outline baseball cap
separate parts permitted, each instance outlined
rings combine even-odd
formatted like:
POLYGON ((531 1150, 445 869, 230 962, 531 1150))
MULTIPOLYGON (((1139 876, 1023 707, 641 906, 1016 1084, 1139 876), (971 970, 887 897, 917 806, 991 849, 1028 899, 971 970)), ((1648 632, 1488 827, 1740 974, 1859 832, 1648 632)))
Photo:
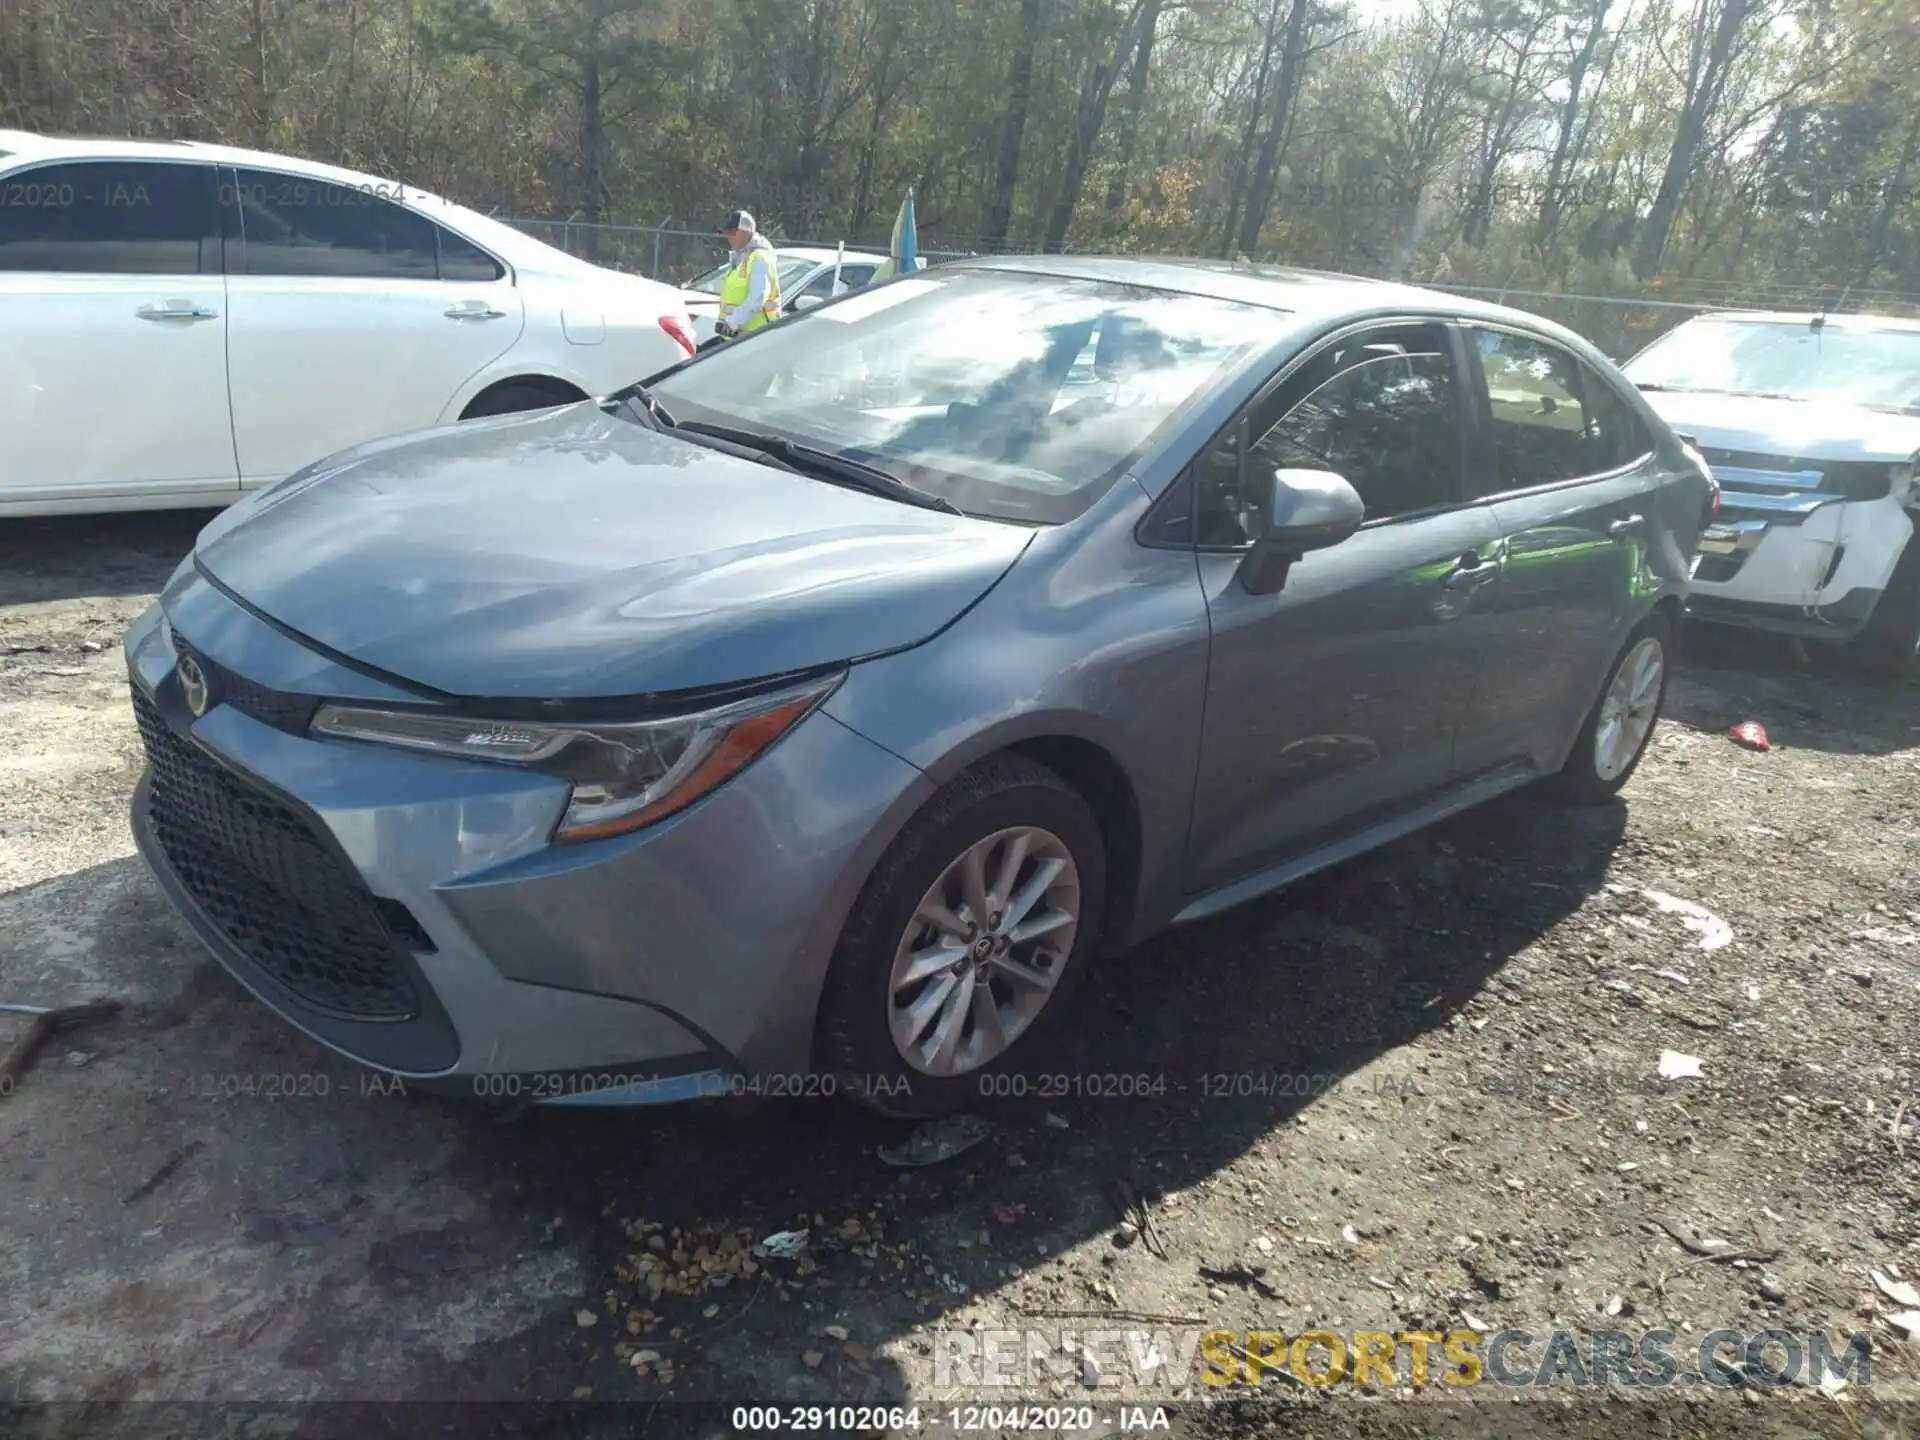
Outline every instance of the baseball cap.
POLYGON ((743 210, 736 210, 719 229, 721 233, 733 231, 752 232, 757 230, 754 218, 750 213, 743 210))

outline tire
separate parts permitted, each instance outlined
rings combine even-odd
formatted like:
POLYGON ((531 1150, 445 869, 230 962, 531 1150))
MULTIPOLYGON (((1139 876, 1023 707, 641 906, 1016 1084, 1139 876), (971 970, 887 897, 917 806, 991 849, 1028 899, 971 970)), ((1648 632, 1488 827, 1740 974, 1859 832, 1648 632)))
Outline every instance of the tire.
POLYGON ((1558 797, 1574 805, 1598 805, 1612 799, 1634 774, 1650 742, 1661 712, 1676 650, 1673 624, 1664 612, 1655 611, 1637 625, 1609 667, 1598 696, 1561 771, 1553 779, 1558 797), (1622 763, 1619 742, 1602 743, 1603 725, 1618 718, 1623 725, 1629 722, 1615 713, 1620 701, 1626 700, 1631 716, 1644 716, 1645 726, 1622 763), (1639 670, 1649 656, 1659 666, 1648 697, 1639 670))
POLYGON ((1050 769, 1019 756, 1004 753, 982 761, 944 786, 901 830, 857 899, 832 958, 822 995, 818 1033, 818 1068, 836 1077, 841 1092, 885 1114, 918 1117, 944 1113, 996 1092, 990 1078, 1031 1065, 1067 1011, 1098 939, 1098 918, 1104 913, 1106 860, 1099 822, 1083 797, 1050 769), (985 849, 984 880, 989 906, 999 890, 1016 897, 1037 878, 1039 865, 1065 859, 1067 865, 1033 903, 1023 927, 1072 911, 1075 919, 1070 943, 1060 939, 1058 921, 1051 941, 1028 941, 997 949, 990 934, 986 959, 917 919, 924 897, 941 885, 951 921, 971 921, 957 869, 974 846, 985 849), (925 1014, 919 1064, 907 1058, 913 1043, 896 1041, 896 1024, 915 1032, 914 1014, 925 1014), (915 953, 944 965, 921 979, 895 975, 915 953), (1012 846, 1023 832, 1027 841, 1018 876, 1010 883, 1003 874, 1012 846), (1008 1041, 998 1053, 981 1020, 987 1002, 1008 1041), (940 1018, 952 1013, 955 1041, 945 1062, 939 1058, 940 1018), (943 994, 954 1000, 975 997, 965 1010, 939 1002, 943 994), (1051 975, 1050 987, 1007 978, 1051 975), (944 961, 948 953, 959 957, 960 972, 944 961))
POLYGON ((1893 681, 1910 681, 1920 678, 1920 522, 1916 523, 1916 535, 1909 540, 1865 628, 1848 643, 1848 655, 1862 671, 1893 681))
POLYGON ((584 397, 574 394, 561 394, 550 388, 533 384, 510 382, 483 393, 471 403, 460 418, 464 420, 551 408, 576 403, 584 397))

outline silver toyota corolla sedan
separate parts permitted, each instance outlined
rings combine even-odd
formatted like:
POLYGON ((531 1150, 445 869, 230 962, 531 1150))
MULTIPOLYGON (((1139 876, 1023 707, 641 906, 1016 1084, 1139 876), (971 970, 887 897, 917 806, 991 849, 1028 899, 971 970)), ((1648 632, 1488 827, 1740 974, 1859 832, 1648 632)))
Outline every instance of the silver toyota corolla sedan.
POLYGON ((379 441, 330 458, 248 498, 212 523, 125 643, 148 768, 133 808, 138 843, 173 903, 235 977, 295 1026, 365 1066, 483 1098, 623 1105, 755 1089, 846 1090, 905 1114, 947 1109, 1039 1058, 1096 957, 1235 904, 1514 788, 1548 777, 1576 801, 1609 798, 1635 769, 1663 700, 1677 617, 1713 492, 1707 469, 1592 346, 1541 319, 1415 289, 1308 272, 1054 258, 954 265, 849 296, 604 400, 379 441))

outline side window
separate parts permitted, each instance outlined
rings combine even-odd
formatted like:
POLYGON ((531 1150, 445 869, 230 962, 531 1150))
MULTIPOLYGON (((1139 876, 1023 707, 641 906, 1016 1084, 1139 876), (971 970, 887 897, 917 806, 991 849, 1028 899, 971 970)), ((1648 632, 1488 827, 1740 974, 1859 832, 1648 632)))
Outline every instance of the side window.
POLYGON ((1581 365, 1580 373, 1587 409, 1589 439, 1598 469, 1612 469, 1629 464, 1648 454, 1653 448, 1651 439, 1638 416, 1612 385, 1587 366, 1581 365))
POLYGON ((42 166, 0 178, 0 271, 112 274, 194 275, 221 271, 215 170, 211 165, 144 162, 90 161, 42 166))
POLYGON ((433 280, 439 275, 437 227, 422 216, 359 188, 304 177, 244 169, 235 172, 244 243, 242 272, 249 275, 346 277, 433 280))
POLYGON ((841 273, 842 285, 848 290, 861 288, 872 282, 876 267, 869 263, 856 265, 845 265, 841 273))
POLYGON ((1205 547, 1240 546, 1257 539, 1270 512, 1273 472, 1285 468, 1332 470, 1347 478, 1365 502, 1367 519, 1372 522, 1460 500, 1460 411, 1445 331, 1439 326, 1407 326, 1359 333, 1324 347, 1216 442, 1195 464, 1198 543, 1205 547))
POLYGON ((491 256, 467 240, 442 226, 435 226, 439 264, 439 278, 450 281, 489 282, 502 278, 503 268, 491 256))
POLYGON ((1630 461, 1649 448, 1637 419, 1608 386, 1571 355, 1546 341, 1507 333, 1475 331, 1475 340, 1484 369, 1493 429, 1494 473, 1489 494, 1604 473, 1630 461))

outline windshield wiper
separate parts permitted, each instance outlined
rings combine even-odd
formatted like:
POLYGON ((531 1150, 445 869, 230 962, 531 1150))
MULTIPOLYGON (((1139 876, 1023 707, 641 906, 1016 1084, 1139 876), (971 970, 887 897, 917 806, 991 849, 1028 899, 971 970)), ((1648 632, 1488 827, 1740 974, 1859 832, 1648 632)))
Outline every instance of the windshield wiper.
POLYGON ((631 412, 640 422, 658 430, 677 428, 677 423, 643 383, 637 382, 607 396, 606 403, 631 412))
POLYGON ((875 466, 774 435, 769 435, 691 420, 681 427, 685 432, 703 434, 757 451, 783 463, 786 467, 810 473, 826 481, 922 508, 964 514, 952 501, 919 488, 875 466))

